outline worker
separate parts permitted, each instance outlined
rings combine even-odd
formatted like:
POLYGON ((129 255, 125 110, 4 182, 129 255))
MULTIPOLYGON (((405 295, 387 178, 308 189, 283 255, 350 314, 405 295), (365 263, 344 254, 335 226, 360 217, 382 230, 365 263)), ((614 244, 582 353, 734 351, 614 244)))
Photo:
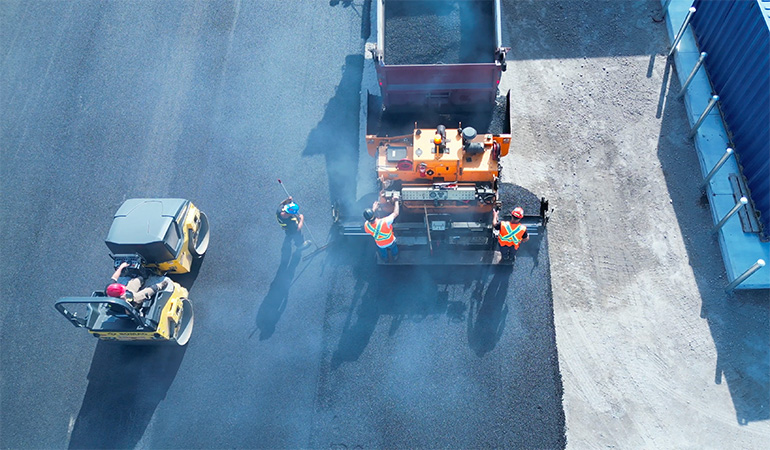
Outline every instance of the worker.
POLYGON ((520 223, 521 219, 525 216, 522 207, 515 207, 511 213, 511 221, 499 221, 499 215, 498 208, 493 209, 493 228, 498 231, 498 240, 503 261, 515 259, 515 255, 521 243, 526 242, 529 238, 526 226, 520 223))
POLYGON ((382 261, 389 261, 389 249, 394 263, 398 258, 398 249, 393 231, 393 222, 399 214, 400 207, 400 203, 397 199, 394 205, 393 212, 384 218, 377 218, 376 213, 379 207, 379 202, 375 201, 371 209, 366 209, 363 214, 366 220, 364 227, 367 234, 373 236, 378 249, 378 253, 382 261))
POLYGON ((292 197, 290 196, 280 204, 276 213, 277 220, 285 232, 287 241, 293 242, 297 249, 302 250, 310 246, 312 242, 309 240, 304 240, 302 230, 304 223, 304 216, 299 213, 299 206, 294 202, 292 197))
POLYGON ((144 302, 153 298, 157 292, 166 289, 169 280, 165 279, 161 282, 149 287, 143 288, 144 280, 141 276, 133 277, 124 285, 118 282, 124 268, 128 267, 129 263, 123 262, 118 267, 110 279, 110 282, 105 290, 107 295, 111 297, 124 299, 137 309, 141 309, 144 302))

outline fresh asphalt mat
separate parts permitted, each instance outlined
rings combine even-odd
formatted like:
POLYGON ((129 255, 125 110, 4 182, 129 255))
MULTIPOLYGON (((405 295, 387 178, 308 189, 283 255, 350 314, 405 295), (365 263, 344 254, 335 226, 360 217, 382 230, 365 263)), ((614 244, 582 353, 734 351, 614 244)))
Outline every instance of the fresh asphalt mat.
POLYGON ((489 447, 516 448, 563 448, 565 444, 562 387, 555 341, 547 238, 542 239, 538 248, 522 249, 513 266, 456 267, 385 267, 374 264, 374 249, 368 245, 338 246, 329 254, 328 282, 322 359, 311 447, 356 448, 466 448, 489 447))

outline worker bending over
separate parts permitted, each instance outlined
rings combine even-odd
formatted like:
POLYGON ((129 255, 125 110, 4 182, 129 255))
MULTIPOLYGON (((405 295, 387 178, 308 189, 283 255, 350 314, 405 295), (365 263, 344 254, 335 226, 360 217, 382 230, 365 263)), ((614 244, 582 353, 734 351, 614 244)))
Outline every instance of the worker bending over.
POLYGON ((521 219, 525 216, 522 207, 515 207, 511 213, 511 221, 499 221, 499 213, 497 207, 493 211, 493 228, 499 232, 498 236, 498 240, 503 261, 504 260, 513 260, 520 244, 527 241, 529 238, 526 226, 520 223, 521 219))
POLYGON ((373 237, 377 245, 379 257, 384 261, 388 261, 388 249, 394 263, 398 258, 398 249, 393 231, 393 222, 399 214, 400 206, 400 201, 396 200, 394 206, 393 212, 389 215, 383 218, 377 218, 375 214, 379 207, 379 202, 374 202, 372 208, 364 211, 363 215, 366 220, 364 226, 365 232, 373 237))

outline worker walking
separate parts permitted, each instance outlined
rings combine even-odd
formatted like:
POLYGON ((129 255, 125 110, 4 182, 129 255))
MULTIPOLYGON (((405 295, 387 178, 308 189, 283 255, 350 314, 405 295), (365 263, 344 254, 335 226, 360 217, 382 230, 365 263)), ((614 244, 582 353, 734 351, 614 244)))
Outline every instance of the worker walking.
POLYGON ((511 213, 511 221, 499 221, 499 213, 497 208, 493 210, 493 228, 499 232, 498 236, 498 240, 503 261, 515 259, 515 255, 521 243, 526 242, 529 238, 526 226, 520 223, 521 219, 525 216, 522 207, 515 207, 511 213))
POLYGON ((292 197, 290 196, 280 204, 276 213, 277 220, 286 233, 286 239, 285 243, 293 242, 297 249, 302 250, 310 246, 312 242, 308 240, 304 240, 302 230, 304 223, 304 216, 299 213, 299 206, 294 202, 292 197))
POLYGON ((384 218, 377 218, 375 214, 379 207, 379 202, 374 202, 372 208, 364 211, 363 215, 366 220, 364 226, 365 232, 373 237, 377 245, 379 257, 384 261, 388 261, 388 251, 389 249, 394 263, 398 258, 398 249, 393 231, 393 222, 399 214, 400 206, 400 201, 397 200, 394 205, 394 209, 392 213, 384 218))

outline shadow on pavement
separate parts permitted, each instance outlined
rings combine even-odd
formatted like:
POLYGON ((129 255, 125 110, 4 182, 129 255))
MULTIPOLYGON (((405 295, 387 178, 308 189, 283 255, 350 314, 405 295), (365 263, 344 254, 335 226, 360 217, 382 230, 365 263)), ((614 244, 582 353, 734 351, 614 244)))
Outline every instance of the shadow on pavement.
POLYGON ((260 305, 256 318, 256 329, 251 333, 250 338, 258 330, 260 331, 259 340, 265 340, 271 337, 275 330, 276 325, 285 309, 288 301, 289 294, 289 290, 292 284, 297 267, 302 257, 302 252, 298 250, 292 251, 292 246, 291 239, 287 236, 284 240, 281 252, 281 260, 275 276, 265 297, 260 305))
POLYGON ((690 262, 702 301, 701 317, 707 320, 717 352, 715 367, 715 384, 727 383, 736 412, 738 424, 770 419, 770 346, 770 310, 767 291, 736 291, 730 296, 723 291, 727 281, 724 265, 716 236, 711 233, 712 221, 708 199, 698 185, 702 178, 697 154, 688 136, 689 128, 683 101, 675 97, 680 89, 678 78, 672 75, 661 91, 667 91, 658 146, 658 154, 690 262))
POLYGON ((420 322, 430 316, 445 315, 450 321, 462 321, 466 316, 468 306, 465 302, 449 300, 447 285, 457 285, 470 286, 479 281, 482 268, 471 268, 461 271, 446 271, 446 267, 410 267, 396 266, 383 268, 376 266, 374 248, 367 243, 356 243, 360 263, 354 267, 355 286, 341 335, 337 347, 332 356, 331 369, 337 369, 342 363, 356 361, 365 349, 377 324, 384 315, 390 318, 388 335, 393 336, 404 321, 420 322))
POLYGON ((500 339, 505 327, 505 322, 509 309, 506 302, 513 266, 490 267, 490 271, 493 275, 485 290, 484 281, 478 282, 472 298, 468 316, 468 340, 470 348, 480 357, 493 349, 500 339))
POLYGON ((303 154, 304 156, 320 154, 325 156, 329 187, 330 200, 333 205, 336 200, 347 206, 355 203, 356 181, 359 153, 359 113, 360 93, 364 59, 362 55, 348 55, 342 68, 342 77, 333 97, 328 102, 322 119, 310 133, 303 154))
POLYGON ((351 0, 330 0, 329 5, 333 7, 340 5, 344 8, 351 8, 357 12, 362 19, 361 28, 361 39, 366 40, 371 36, 371 10, 372 0, 363 0, 362 4, 358 5, 351 0), (358 9, 360 5, 360 10, 358 9))
POLYGON ((155 346, 134 346, 108 343, 100 341, 97 345, 88 376, 88 387, 70 438, 69 449, 92 448, 134 448, 142 437, 158 405, 164 398, 175 377, 187 348, 174 345, 155 346))

